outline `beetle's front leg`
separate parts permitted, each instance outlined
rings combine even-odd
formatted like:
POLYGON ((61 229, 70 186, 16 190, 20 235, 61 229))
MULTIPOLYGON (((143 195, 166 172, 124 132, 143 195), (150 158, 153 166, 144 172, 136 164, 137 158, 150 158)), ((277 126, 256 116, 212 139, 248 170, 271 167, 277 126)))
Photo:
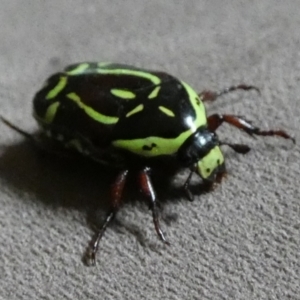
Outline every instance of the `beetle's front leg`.
POLYGON ((95 235, 91 242, 91 245, 87 254, 88 256, 89 261, 91 265, 95 265, 95 258, 99 245, 99 243, 105 232, 108 226, 112 221, 115 217, 121 205, 122 201, 122 196, 125 184, 128 174, 128 170, 123 170, 125 171, 120 172, 117 178, 113 184, 111 190, 111 208, 107 215, 104 223, 100 229, 95 235))
MULTIPOLYGON (((214 175, 216 176, 212 179, 214 180, 206 180, 202 178, 203 182, 201 185, 201 191, 205 193, 208 192, 212 191, 216 185, 216 184, 220 184, 223 178, 226 177, 226 171, 224 166, 224 170, 221 170, 214 175)), ((183 186, 183 189, 186 195, 188 200, 192 202, 194 201, 194 196, 190 190, 190 184, 192 176, 196 171, 195 170, 191 170, 183 186)), ((230 145, 228 144, 226 143, 226 145, 230 145)))
POLYGON ((237 90, 242 90, 246 91, 251 90, 256 90, 260 95, 260 90, 256 87, 251 85, 239 84, 241 85, 233 86, 226 88, 218 92, 216 92, 209 90, 205 90, 198 94, 203 102, 208 101, 214 101, 219 97, 237 90))
POLYGON ((221 126, 224 122, 242 130, 251 136, 257 135, 258 136, 278 136, 287 139, 291 139, 295 144, 295 139, 293 138, 284 131, 282 130, 262 130, 258 127, 254 126, 251 122, 239 116, 222 114, 213 114, 207 118, 208 126, 209 130, 213 132, 217 130, 219 126, 221 126))
POLYGON ((248 145, 242 144, 234 144, 221 141, 220 144, 221 145, 226 145, 228 146, 236 152, 241 154, 245 154, 249 152, 251 149, 248 145))
POLYGON ((153 221, 155 228, 156 232, 159 237, 164 243, 169 244, 169 243, 165 238, 164 234, 160 227, 159 220, 159 214, 156 195, 149 175, 150 168, 146 167, 141 171, 139 172, 138 176, 140 187, 142 191, 150 201, 150 207, 152 211, 153 221))
POLYGON ((192 177, 192 176, 195 171, 196 170, 191 170, 183 186, 183 189, 186 194, 188 200, 192 202, 193 200, 194 202, 194 198, 192 192, 190 190, 190 184, 192 177))

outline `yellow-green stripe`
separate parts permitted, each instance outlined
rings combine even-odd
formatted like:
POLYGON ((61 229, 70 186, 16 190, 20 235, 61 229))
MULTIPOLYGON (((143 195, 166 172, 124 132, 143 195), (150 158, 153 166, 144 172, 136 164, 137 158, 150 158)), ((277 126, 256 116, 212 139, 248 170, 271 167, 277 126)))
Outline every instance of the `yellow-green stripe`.
POLYGON ((156 86, 158 87, 155 87, 153 91, 148 95, 148 99, 152 99, 157 97, 159 92, 161 88, 161 86, 156 86))
POLYGON ((101 123, 106 124, 115 124, 118 122, 119 118, 117 117, 107 116, 96 111, 90 107, 84 104, 81 100, 79 96, 75 93, 70 93, 66 96, 73 101, 81 108, 85 111, 85 113, 93 119, 101 123))
POLYGON ((160 111, 161 111, 165 114, 171 117, 175 117, 175 116, 174 112, 167 108, 163 106, 160 106, 158 107, 160 111))
POLYGON ((110 93, 111 92, 114 96, 124 99, 129 100, 132 99, 133 99, 137 96, 132 92, 127 90, 117 89, 111 89, 110 93))
POLYGON ((132 110, 126 114, 126 118, 127 117, 133 116, 132 115, 137 113, 143 110, 144 109, 144 105, 142 104, 141 104, 137 106, 132 110))
POLYGON ((89 68, 89 64, 87 63, 84 63, 77 65, 75 68, 66 72, 69 75, 77 75, 82 73, 87 69, 89 68))
POLYGON ((67 83, 67 78, 66 76, 62 76, 62 78, 61 76, 58 83, 52 90, 51 89, 48 93, 45 98, 48 99, 52 99, 56 97, 65 87, 67 83))
POLYGON ((154 137, 156 136, 144 138, 132 140, 117 140, 112 143, 116 147, 121 148, 142 156, 147 157, 152 157, 162 155, 171 155, 177 152, 178 149, 183 143, 191 134, 191 130, 188 130, 179 135, 177 138, 167 139, 169 138, 154 137), (142 149, 145 146, 153 149, 151 151, 142 149), (152 148, 152 144, 154 144, 157 146, 152 148))
POLYGON ((156 85, 160 84, 161 81, 160 78, 150 73, 141 71, 125 69, 103 69, 99 68, 97 71, 98 73, 103 74, 122 75, 131 75, 144 78, 149 80, 156 85))
POLYGON ((197 103, 199 100, 199 98, 197 94, 191 86, 184 82, 181 82, 187 93, 189 97, 190 102, 193 108, 196 115, 196 117, 193 121, 187 118, 187 121, 191 123, 189 125, 190 127, 192 132, 195 132, 199 127, 207 124, 207 120, 206 113, 204 105, 199 106, 197 103))
POLYGON ((43 121, 49 124, 52 122, 56 114, 58 108, 60 104, 61 103, 57 101, 57 102, 52 103, 47 109, 46 113, 43 119, 43 121))

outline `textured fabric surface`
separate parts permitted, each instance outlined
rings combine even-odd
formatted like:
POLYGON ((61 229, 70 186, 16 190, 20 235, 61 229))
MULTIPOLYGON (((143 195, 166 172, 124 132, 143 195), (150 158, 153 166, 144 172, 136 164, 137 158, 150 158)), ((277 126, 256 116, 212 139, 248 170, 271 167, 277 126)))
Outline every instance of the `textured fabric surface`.
MULTIPOLYGON (((0 299, 300 299, 300 253, 299 146, 278 138, 261 138, 253 139, 226 125, 219 130, 220 137, 231 141, 248 143, 253 149, 247 156, 240 156, 226 149, 229 176, 214 192, 196 196, 193 203, 186 201, 178 191, 161 187, 158 192, 164 203, 162 226, 172 246, 166 247, 156 238, 149 210, 133 187, 127 198, 138 199, 125 205, 113 226, 108 229, 102 241, 96 267, 86 267, 81 259, 93 231, 87 224, 97 205, 100 209, 98 219, 102 220, 109 195, 110 177, 98 171, 99 167, 75 161, 67 161, 38 153, 17 133, 0 124, 0 299)), ((215 111, 243 115, 263 128, 284 128, 299 140, 300 108, 299 104, 300 52, 300 6, 298 0, 173 1, 167 0, 139 1, 135 0, 119 1, 104 0, 96 1, 64 0, 66 1, 2 0, 0 4, 0 113, 26 130, 33 132, 38 128, 31 116, 31 99, 47 76, 68 64, 81 61, 112 61, 168 71, 188 82, 197 90, 218 89, 243 82, 256 85, 261 89, 261 97, 255 92, 237 92, 222 98, 208 107, 210 113, 215 111)), ((174 178, 174 185, 180 185, 188 173, 183 173, 174 178)))

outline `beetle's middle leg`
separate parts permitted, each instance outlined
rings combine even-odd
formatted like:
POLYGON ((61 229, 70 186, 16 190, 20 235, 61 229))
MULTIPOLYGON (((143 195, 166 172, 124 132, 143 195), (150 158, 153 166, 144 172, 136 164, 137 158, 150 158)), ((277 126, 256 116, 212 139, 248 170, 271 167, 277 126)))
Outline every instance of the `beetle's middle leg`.
POLYGON ((165 238, 164 234, 160 227, 159 220, 159 213, 157 204, 157 200, 155 192, 149 175, 149 170, 151 170, 147 167, 141 171, 139 172, 138 177, 140 186, 142 191, 147 197, 150 201, 150 208, 152 211, 153 221, 155 228, 156 232, 159 237, 164 243, 169 244, 165 238))
POLYGON ((256 87, 251 85, 242 84, 235 86, 232 86, 228 88, 226 88, 218 92, 216 92, 209 90, 205 90, 198 94, 203 102, 210 101, 214 101, 219 97, 237 90, 242 90, 246 91, 251 90, 256 90, 260 95, 260 90, 256 87))
POLYGON ((224 122, 242 130, 251 136, 278 136, 287 139, 291 139, 295 144, 295 139, 282 130, 262 130, 258 127, 254 126, 251 122, 239 116, 231 115, 223 114, 225 115, 219 114, 213 114, 207 118, 208 126, 209 130, 213 132, 217 130, 219 126, 221 126, 224 122))
POLYGON ((104 223, 97 233, 95 235, 91 242, 91 246, 88 253, 88 257, 90 260, 92 265, 95 265, 95 258, 99 245, 99 243, 105 232, 108 226, 112 221, 115 217, 121 205, 122 201, 122 196, 125 184, 128 174, 128 170, 123 170, 125 171, 120 172, 117 178, 113 184, 111 188, 111 208, 107 215, 104 223))

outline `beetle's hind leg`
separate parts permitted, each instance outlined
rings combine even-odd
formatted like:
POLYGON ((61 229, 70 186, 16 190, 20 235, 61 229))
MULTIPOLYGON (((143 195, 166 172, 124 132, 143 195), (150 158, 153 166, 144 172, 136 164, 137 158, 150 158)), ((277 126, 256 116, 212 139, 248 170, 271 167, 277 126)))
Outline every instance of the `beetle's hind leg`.
POLYGON ((228 88, 226 88, 218 92, 216 92, 209 90, 205 90, 198 94, 200 96, 202 101, 206 102, 207 101, 214 101, 219 97, 237 90, 242 90, 246 91, 250 90, 254 90, 258 92, 260 95, 260 90, 256 87, 251 85, 242 84, 235 86, 232 86, 228 88))
POLYGON ((111 193, 111 208, 107 215, 105 220, 102 226, 96 233, 91 242, 87 252, 87 263, 90 265, 95 265, 95 260, 101 238, 102 238, 109 224, 112 222, 116 215, 121 205, 122 201, 122 196, 124 188, 128 174, 128 170, 123 170, 125 171, 120 172, 117 178, 113 184, 112 186, 111 193))
POLYGON ((17 132, 26 138, 36 149, 40 150, 44 153, 47 153, 55 155, 62 158, 72 159, 73 158, 78 158, 77 153, 67 151, 61 143, 50 138, 43 131, 38 134, 32 134, 25 131, 19 127, 15 125, 6 119, 2 116, 0 116, 0 120, 7 126, 13 130, 17 132))
POLYGON ((239 116, 231 115, 223 114, 225 115, 219 114, 213 114, 207 118, 208 126, 209 130, 213 132, 217 130, 219 126, 221 126, 224 122, 242 130, 252 137, 256 135, 259 136, 278 136, 287 139, 291 139, 295 144, 295 139, 282 130, 262 130, 258 127, 254 126, 251 122, 239 116))
POLYGON ((169 243, 165 238, 164 234, 160 227, 159 220, 159 214, 156 195, 151 181, 149 174, 150 169, 146 167, 139 173, 138 177, 140 185, 142 191, 147 197, 150 201, 150 208, 152 211, 153 221, 155 228, 157 234, 161 241, 162 241, 167 244, 169 244, 169 243))
POLYGON ((6 119, 2 116, 0 116, 1 121, 7 126, 20 134, 33 143, 36 144, 38 143, 38 139, 32 134, 29 133, 23 130, 6 119))

